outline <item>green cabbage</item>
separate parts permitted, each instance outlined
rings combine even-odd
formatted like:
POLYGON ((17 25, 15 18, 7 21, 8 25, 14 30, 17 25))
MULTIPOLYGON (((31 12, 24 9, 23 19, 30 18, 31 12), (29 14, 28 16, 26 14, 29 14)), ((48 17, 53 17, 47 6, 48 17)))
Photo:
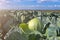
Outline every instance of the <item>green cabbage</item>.
POLYGON ((41 19, 40 21, 38 18, 34 18, 28 22, 28 26, 31 31, 40 31, 41 32, 43 27, 43 23, 42 25, 41 19))

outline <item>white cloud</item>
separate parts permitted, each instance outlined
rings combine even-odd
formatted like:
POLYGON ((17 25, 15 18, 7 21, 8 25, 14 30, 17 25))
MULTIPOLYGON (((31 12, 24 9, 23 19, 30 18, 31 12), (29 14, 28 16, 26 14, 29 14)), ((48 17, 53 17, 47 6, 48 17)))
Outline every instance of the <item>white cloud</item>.
POLYGON ((0 0, 0 5, 4 5, 10 3, 10 1, 8 0, 0 0))
POLYGON ((36 1, 34 0, 25 0, 28 1, 36 1))
POLYGON ((36 1, 34 0, 14 0, 18 2, 25 1, 36 1))
POLYGON ((23 2, 30 1, 36 1, 34 0, 0 0, 0 5, 5 5, 10 3, 14 4, 12 3, 20 2, 25 1, 23 2))
POLYGON ((60 2, 59 0, 37 0, 37 3, 46 2, 46 1, 49 2, 60 2))
POLYGON ((40 0, 43 1, 59 1, 57 0, 40 0))
POLYGON ((11 1, 18 2, 22 2, 25 1, 23 2, 28 1, 34 1, 32 0, 13 0, 11 1))

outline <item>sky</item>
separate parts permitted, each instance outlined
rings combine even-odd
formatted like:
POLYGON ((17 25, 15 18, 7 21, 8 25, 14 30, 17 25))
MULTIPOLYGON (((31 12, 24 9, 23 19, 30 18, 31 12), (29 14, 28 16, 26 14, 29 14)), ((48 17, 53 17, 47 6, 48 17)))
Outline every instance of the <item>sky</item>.
POLYGON ((0 0, 0 9, 24 9, 27 10, 25 9, 37 10, 60 10, 60 1, 58 0, 0 0))

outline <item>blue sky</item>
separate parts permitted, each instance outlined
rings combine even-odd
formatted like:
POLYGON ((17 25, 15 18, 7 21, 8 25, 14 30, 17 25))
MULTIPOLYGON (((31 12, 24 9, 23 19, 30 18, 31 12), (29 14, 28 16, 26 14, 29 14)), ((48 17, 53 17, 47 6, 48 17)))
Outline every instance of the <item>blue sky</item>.
POLYGON ((0 9, 28 9, 41 10, 60 10, 60 1, 58 0, 0 0, 0 9))

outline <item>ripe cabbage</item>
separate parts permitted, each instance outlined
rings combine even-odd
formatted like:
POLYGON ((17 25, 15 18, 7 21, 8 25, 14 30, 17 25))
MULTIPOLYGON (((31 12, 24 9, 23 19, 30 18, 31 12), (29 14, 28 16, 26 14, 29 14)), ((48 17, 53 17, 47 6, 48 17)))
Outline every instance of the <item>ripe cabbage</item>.
POLYGON ((30 31, 28 27, 28 24, 24 23, 21 23, 19 26, 20 30, 21 28, 24 33, 29 33, 30 31))
POLYGON ((28 22, 28 26, 31 31, 40 31, 41 32, 43 27, 43 23, 42 25, 41 19, 40 21, 38 18, 34 18, 28 22))

